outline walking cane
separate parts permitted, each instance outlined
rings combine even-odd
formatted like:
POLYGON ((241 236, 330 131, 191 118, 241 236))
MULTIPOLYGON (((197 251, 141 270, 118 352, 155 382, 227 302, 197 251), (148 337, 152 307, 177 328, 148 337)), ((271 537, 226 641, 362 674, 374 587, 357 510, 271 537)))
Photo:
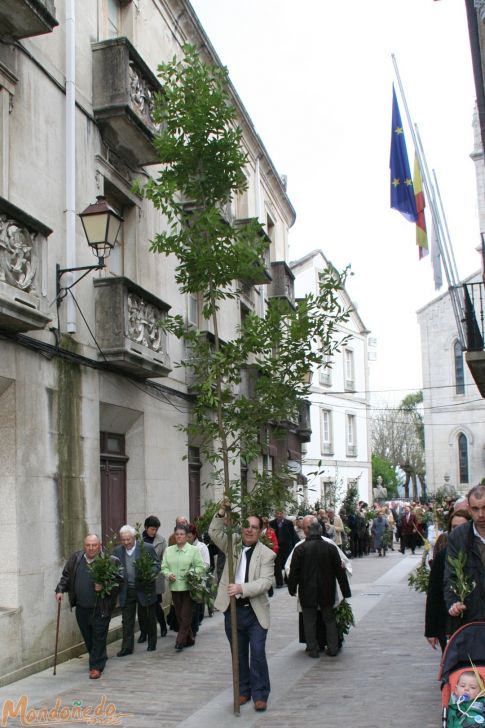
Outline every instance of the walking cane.
POLYGON ((60 599, 57 603, 57 616, 56 635, 55 644, 54 663, 53 674, 55 677, 56 673, 57 659, 58 646, 59 630, 60 623, 61 603, 60 599))

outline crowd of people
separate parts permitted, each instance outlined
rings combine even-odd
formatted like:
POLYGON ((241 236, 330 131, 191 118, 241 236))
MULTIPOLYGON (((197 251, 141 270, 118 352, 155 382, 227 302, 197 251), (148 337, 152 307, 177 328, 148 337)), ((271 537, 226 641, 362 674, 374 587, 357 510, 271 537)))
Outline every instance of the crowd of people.
MULTIPOLYGON (((163 639, 171 627, 176 633, 175 652, 194 646, 206 605, 194 602, 189 575, 213 574, 213 580, 218 586, 214 603, 209 603, 209 617, 215 609, 223 613, 227 639, 232 645, 231 597, 235 604, 239 660, 239 705, 253 700, 255 711, 265 711, 271 687, 265 649, 269 620, 269 606, 274 586, 277 590, 287 584, 289 594, 298 598, 300 641, 305 643, 308 656, 317 659, 324 650, 329 657, 337 657, 342 642, 337 630, 336 605, 352 596, 348 578, 352 572, 351 558, 372 554, 383 558, 389 549, 414 550, 434 537, 429 507, 411 503, 377 502, 370 507, 362 501, 349 514, 342 508, 337 515, 333 507, 291 519, 280 509, 273 519, 249 514, 238 530, 229 532, 226 526, 230 503, 222 501, 205 534, 179 515, 169 541, 159 534, 160 520, 148 515, 142 535, 128 524, 119 529, 119 545, 104 560, 110 569, 111 583, 109 590, 93 566, 103 552, 99 537, 88 533, 82 549, 68 558, 55 592, 59 602, 67 591, 89 655, 89 677, 98 680, 107 664, 106 643, 110 617, 117 602, 122 614, 122 641, 118 658, 133 654, 136 614, 140 630, 138 643, 147 642, 149 652, 157 648, 157 622, 163 639), (232 580, 227 557, 231 539, 233 560, 232 580), (162 601, 171 609, 166 622, 162 601), (171 599, 163 596, 167 588, 171 599)), ((426 636, 431 645, 445 647, 447 636, 456 626, 470 620, 485 620, 485 486, 476 486, 464 502, 453 504, 448 531, 436 540, 430 576, 426 613, 426 636), (459 600, 445 553, 456 555, 463 551, 468 556, 464 567, 477 588, 459 600)))

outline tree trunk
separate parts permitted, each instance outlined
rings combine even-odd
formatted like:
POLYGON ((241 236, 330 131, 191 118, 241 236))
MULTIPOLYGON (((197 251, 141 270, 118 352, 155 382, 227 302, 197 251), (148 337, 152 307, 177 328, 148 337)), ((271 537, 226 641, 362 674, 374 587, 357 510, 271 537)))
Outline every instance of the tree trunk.
POLYGON ((406 470, 405 474, 405 478, 404 489, 405 498, 408 499, 409 497, 409 489, 410 475, 406 470))
MULTIPOLYGON (((239 693, 239 654, 237 628, 237 610, 235 597, 230 597, 231 645, 233 684, 233 709, 235 715, 240 716, 239 693)), ((219 435, 221 445, 224 479, 224 495, 226 500, 230 501, 230 484, 229 461, 226 430, 224 428, 222 409, 222 380, 219 372, 216 385, 217 389, 217 416, 219 435)), ((226 506, 226 513, 228 534, 227 545, 228 575, 228 583, 233 584, 235 578, 234 567, 232 529, 232 514, 229 506, 226 506)), ((212 319, 214 330, 215 351, 219 353, 220 347, 218 328, 217 308, 211 285, 211 300, 213 307, 212 319)))
POLYGON ((414 473, 414 471, 411 475, 412 486, 413 500, 416 501, 418 500, 417 478, 416 473, 414 473))
POLYGON ((427 490, 426 477, 425 473, 420 473, 419 475, 419 479, 421 486, 421 496, 423 500, 427 500, 428 496, 427 490))

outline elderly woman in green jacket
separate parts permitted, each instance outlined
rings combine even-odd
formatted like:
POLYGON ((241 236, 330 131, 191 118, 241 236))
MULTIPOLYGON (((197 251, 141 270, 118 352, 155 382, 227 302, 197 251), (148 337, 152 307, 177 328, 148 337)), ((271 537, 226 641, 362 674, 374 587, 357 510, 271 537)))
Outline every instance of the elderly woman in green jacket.
POLYGON ((191 627, 193 607, 193 602, 190 596, 189 586, 186 579, 187 572, 192 569, 201 574, 206 570, 198 548, 189 544, 187 540, 188 527, 184 524, 178 524, 174 531, 176 543, 165 550, 162 563, 161 571, 168 580, 179 628, 175 645, 176 651, 182 651, 184 647, 194 646, 195 640, 191 627))

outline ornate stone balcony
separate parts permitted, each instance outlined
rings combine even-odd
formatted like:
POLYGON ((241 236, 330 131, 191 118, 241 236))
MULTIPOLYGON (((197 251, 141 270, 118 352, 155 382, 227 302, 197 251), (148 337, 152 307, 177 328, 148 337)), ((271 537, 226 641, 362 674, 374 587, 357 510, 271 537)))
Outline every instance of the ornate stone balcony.
POLYGON ((295 308, 294 281, 294 274, 284 260, 271 263, 271 271, 272 281, 269 285, 268 292, 268 299, 275 298, 285 299, 291 308, 295 308))
POLYGON ((312 433, 310 413, 311 404, 310 401, 304 399, 300 401, 299 410, 298 435, 300 442, 310 442, 312 433))
MULTIPOLYGON (((263 226, 261 225, 258 230, 257 235, 266 241, 268 246, 264 253, 259 266, 255 267, 254 273, 249 277, 243 281, 241 281, 244 287, 255 285, 265 285, 270 283, 272 279, 271 273, 270 252, 269 246, 271 242, 265 231, 263 226)), ((256 221, 256 218, 249 218, 245 219, 239 219, 235 221, 236 225, 241 226, 245 226, 256 221)))
POLYGON ((465 314, 463 321, 464 325, 465 344, 464 349, 466 353, 465 358, 470 371, 482 397, 485 397, 485 286, 483 282, 471 282, 461 285, 463 297, 462 308, 465 314))
POLYGON ((34 36, 51 32, 58 24, 55 13, 56 13, 54 0, 3 0, 0 4, 0 36, 6 36, 17 40, 28 37, 34 36))
POLYGON ((109 277, 94 280, 95 292, 95 306, 96 338, 102 353, 99 358, 126 373, 143 378, 154 378, 167 376, 171 369, 170 359, 167 352, 167 338, 160 324, 170 307, 162 301, 125 277, 109 277))
POLYGON ((485 23, 485 0, 474 0, 474 6, 478 12, 480 19, 482 23, 485 23))
POLYGON ((15 332, 23 332, 36 329, 43 329, 50 320, 47 298, 47 282, 43 273, 43 264, 46 253, 46 240, 52 230, 7 201, 0 197, 0 327, 15 332))
POLYGON ((157 78, 128 40, 122 37, 92 44, 93 57, 93 108, 95 118, 100 127, 106 143, 122 158, 135 167, 157 163, 158 159, 152 141, 158 127, 153 120, 154 95, 162 89, 157 78))

